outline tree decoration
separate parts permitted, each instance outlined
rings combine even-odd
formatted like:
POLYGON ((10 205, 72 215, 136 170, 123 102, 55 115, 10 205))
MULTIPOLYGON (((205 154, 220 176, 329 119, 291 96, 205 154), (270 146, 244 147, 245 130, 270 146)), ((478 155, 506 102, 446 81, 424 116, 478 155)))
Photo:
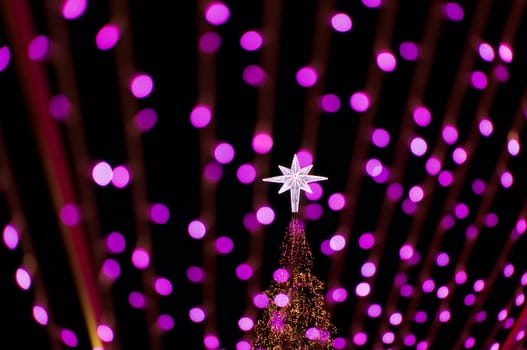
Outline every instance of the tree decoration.
POLYGON ((299 188, 311 192, 308 183, 328 178, 307 176, 311 166, 300 169, 295 155, 291 169, 280 167, 284 175, 279 177, 271 178, 284 183, 280 193, 291 188, 291 199, 293 215, 283 241, 280 246, 279 267, 275 270, 271 284, 264 294, 269 301, 261 317, 255 325, 253 346, 253 350, 288 350, 292 349, 307 350, 320 350, 333 349, 333 338, 337 330, 331 322, 331 316, 325 306, 324 292, 325 284, 318 279, 312 272, 313 266, 313 256, 305 236, 304 226, 301 220, 297 218, 299 188))

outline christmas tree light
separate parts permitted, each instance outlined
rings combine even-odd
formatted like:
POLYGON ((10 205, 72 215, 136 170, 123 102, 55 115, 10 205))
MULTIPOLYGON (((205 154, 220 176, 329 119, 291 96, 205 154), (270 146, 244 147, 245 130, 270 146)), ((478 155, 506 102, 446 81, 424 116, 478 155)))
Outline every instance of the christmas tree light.
POLYGON ((298 160, 295 155, 291 170, 284 172, 284 167, 279 167, 285 175, 279 178, 285 184, 292 184, 288 189, 296 187, 296 191, 292 190, 291 199, 293 215, 280 249, 279 268, 275 270, 271 284, 264 294, 268 299, 267 307, 263 311, 262 317, 258 320, 254 328, 253 350, 282 350, 291 349, 314 350, 333 349, 333 338, 336 333, 336 328, 331 322, 331 316, 325 307, 324 292, 325 285, 312 273, 313 265, 313 256, 305 236, 304 226, 301 220, 297 218, 299 187, 310 193, 310 189, 307 183, 297 184, 298 178, 297 173, 301 172, 302 176, 311 179, 321 180, 326 178, 307 175, 312 166, 299 169, 298 160))

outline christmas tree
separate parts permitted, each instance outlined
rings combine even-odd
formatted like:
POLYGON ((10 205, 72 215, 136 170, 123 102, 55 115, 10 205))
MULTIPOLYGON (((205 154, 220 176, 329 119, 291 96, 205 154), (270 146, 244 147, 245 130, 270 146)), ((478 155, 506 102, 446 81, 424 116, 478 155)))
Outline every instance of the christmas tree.
POLYGON ((291 189, 291 201, 293 216, 280 248, 279 268, 275 270, 271 284, 264 293, 270 301, 254 328, 253 350, 318 350, 333 349, 333 337, 337 331, 330 321, 330 315, 325 307, 324 292, 325 285, 312 273, 313 265, 313 257, 306 238, 303 223, 297 218, 299 190, 312 191, 306 183, 327 179, 323 177, 307 175, 312 166, 300 168, 295 155, 291 169, 280 167, 283 175, 263 180, 266 181, 284 183, 279 193, 291 189))

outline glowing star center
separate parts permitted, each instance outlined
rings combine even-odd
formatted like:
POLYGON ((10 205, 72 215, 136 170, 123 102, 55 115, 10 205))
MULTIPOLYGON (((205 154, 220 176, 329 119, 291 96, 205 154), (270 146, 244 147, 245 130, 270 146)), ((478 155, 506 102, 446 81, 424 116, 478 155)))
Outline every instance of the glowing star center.
POLYGON ((327 180, 327 177, 308 175, 313 165, 310 165, 300 169, 299 161, 295 153, 290 169, 279 165, 279 168, 283 175, 263 179, 263 181, 283 184, 278 193, 280 194, 288 190, 291 192, 291 209, 293 213, 298 213, 300 190, 303 190, 309 193, 312 193, 309 183, 318 181, 327 180))

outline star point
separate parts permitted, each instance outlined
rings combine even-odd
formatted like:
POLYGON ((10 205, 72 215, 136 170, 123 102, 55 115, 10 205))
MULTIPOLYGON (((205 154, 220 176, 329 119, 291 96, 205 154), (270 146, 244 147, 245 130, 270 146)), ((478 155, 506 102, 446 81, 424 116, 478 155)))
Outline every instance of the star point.
POLYGON ((290 168, 279 165, 279 168, 283 175, 261 179, 266 182, 281 183, 283 184, 278 192, 280 194, 288 190, 291 190, 291 209, 293 213, 298 213, 300 190, 310 193, 313 192, 308 184, 312 182, 327 180, 329 178, 321 176, 308 175, 313 166, 312 164, 302 168, 300 167, 297 155, 295 154, 290 168))

